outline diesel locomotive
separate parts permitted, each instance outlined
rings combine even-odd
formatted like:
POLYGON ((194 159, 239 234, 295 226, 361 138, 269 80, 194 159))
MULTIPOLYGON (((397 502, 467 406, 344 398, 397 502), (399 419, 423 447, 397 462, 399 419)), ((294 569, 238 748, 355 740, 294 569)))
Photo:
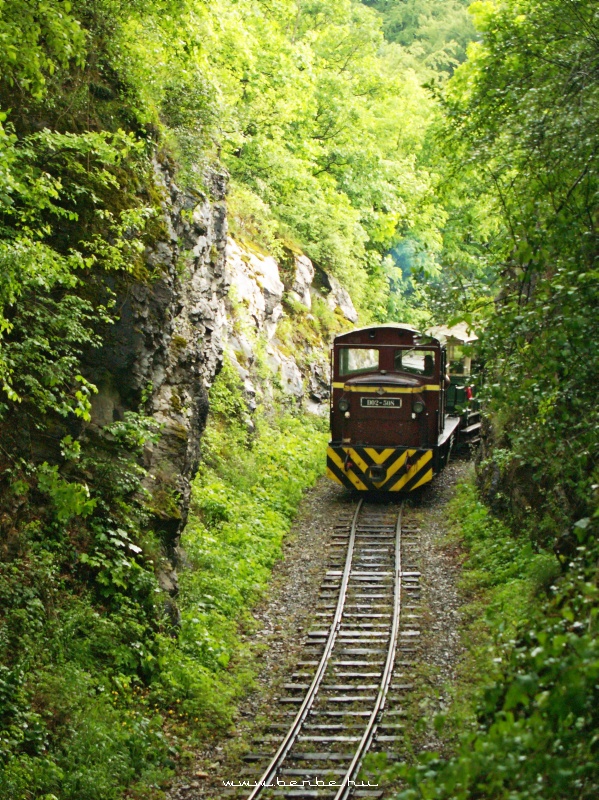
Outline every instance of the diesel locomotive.
POLYGON ((461 416, 447 413, 447 397, 451 384, 447 369, 445 344, 433 336, 422 334, 407 325, 391 323, 358 329, 335 337, 331 354, 331 395, 330 416, 331 438, 327 451, 327 473, 330 478, 348 488, 363 491, 410 492, 426 484, 447 462, 461 423, 461 416))

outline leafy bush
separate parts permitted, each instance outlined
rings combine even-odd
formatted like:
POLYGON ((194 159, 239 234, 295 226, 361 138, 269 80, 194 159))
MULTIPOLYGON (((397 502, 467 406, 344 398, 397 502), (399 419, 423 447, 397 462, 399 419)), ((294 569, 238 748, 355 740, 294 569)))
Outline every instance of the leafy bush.
POLYGON ((195 715, 205 714, 208 706, 214 710, 205 716, 213 724, 226 724, 231 712, 230 702, 237 690, 235 682, 245 680, 243 670, 239 671, 240 652, 244 651, 237 634, 237 624, 264 590, 273 565, 280 556, 282 539, 289 529, 303 492, 323 472, 326 435, 322 420, 285 414, 259 420, 254 435, 249 439, 240 416, 245 409, 237 377, 226 363, 211 390, 211 403, 214 411, 204 437, 204 461, 194 482, 191 515, 181 542, 191 567, 180 575, 180 603, 182 616, 179 658, 184 658, 185 668, 174 662, 162 673, 161 681, 180 685, 182 706, 195 715), (230 675, 226 670, 234 658, 238 670, 230 675), (193 674, 196 689, 189 684, 193 674))
POLYGON ((528 800, 535 798, 594 798, 599 790, 599 771, 596 758, 598 714, 599 641, 597 627, 598 590, 597 585, 597 524, 599 517, 581 520, 575 529, 578 546, 566 574, 560 577, 557 561, 546 553, 533 554, 525 537, 516 538, 503 523, 491 517, 470 486, 462 489, 454 508, 467 551, 465 566, 466 590, 477 597, 477 616, 467 637, 469 643, 469 682, 459 699, 469 698, 468 705, 453 709, 452 728, 459 733, 454 755, 446 761, 431 753, 421 759, 420 764, 400 770, 403 779, 410 787, 398 795, 399 799, 460 800, 483 797, 528 800), (485 609, 486 634, 481 641, 480 609, 485 609))
POLYGON ((596 159, 599 98, 599 80, 590 65, 595 63, 598 26, 595 4, 588 0, 563 5, 555 0, 507 0, 501 3, 474 3, 471 8, 482 39, 470 47, 470 57, 449 80, 444 97, 447 166, 460 162, 459 174, 451 180, 457 209, 446 238, 445 294, 454 305, 465 299, 466 317, 483 323, 477 356, 485 365, 484 399, 493 428, 486 444, 491 461, 498 449, 510 451, 510 462, 497 465, 498 486, 487 488, 490 501, 496 488, 503 494, 495 500, 527 530, 537 546, 551 545, 578 518, 588 516, 591 486, 598 482, 597 391, 599 367, 592 348, 598 334, 597 231, 593 216, 599 181, 596 159))

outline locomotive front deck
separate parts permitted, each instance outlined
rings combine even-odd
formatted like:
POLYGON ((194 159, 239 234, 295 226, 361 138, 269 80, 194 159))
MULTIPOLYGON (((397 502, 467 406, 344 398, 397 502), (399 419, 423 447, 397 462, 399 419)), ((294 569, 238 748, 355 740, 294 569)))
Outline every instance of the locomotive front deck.
POLYGON ((333 345, 331 403, 331 440, 327 452, 327 473, 330 478, 350 489, 404 492, 413 490, 430 481, 446 462, 460 422, 459 418, 445 415, 446 395, 445 349, 436 338, 421 335, 409 326, 389 324, 354 331, 337 337, 333 345))

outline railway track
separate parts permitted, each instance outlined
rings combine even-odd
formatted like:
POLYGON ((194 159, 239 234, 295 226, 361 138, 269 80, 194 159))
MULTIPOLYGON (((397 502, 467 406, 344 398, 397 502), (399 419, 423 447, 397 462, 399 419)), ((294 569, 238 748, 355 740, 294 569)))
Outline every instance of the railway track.
POLYGON ((402 738, 402 699, 411 688, 408 676, 417 651, 420 575, 414 563, 418 529, 405 520, 403 507, 371 504, 360 500, 355 510, 337 524, 332 538, 329 568, 321 586, 314 626, 308 633, 300 661, 274 712, 269 734, 261 744, 261 752, 248 754, 246 761, 255 763, 255 771, 246 786, 254 786, 235 796, 249 800, 277 798, 317 798, 324 800, 347 800, 351 798, 382 798, 382 789, 358 778, 363 758, 370 749, 394 752, 402 738))

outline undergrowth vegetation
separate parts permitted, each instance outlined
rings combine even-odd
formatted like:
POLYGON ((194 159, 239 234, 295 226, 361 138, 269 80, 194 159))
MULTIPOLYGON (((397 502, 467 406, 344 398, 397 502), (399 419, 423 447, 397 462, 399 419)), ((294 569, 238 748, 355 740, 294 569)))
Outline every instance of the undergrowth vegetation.
POLYGON ((401 778, 410 787, 400 793, 397 800, 465 800, 478 797, 517 800, 577 797, 590 800, 599 792, 597 750, 599 653, 597 633, 597 557, 597 518, 580 520, 576 527, 576 545, 566 571, 552 552, 535 552, 525 532, 516 532, 492 514, 479 498, 474 484, 461 486, 451 508, 455 539, 464 549, 462 592, 465 651, 450 713, 435 718, 435 726, 452 743, 453 756, 445 760, 430 752, 415 765, 400 769, 401 778))
POLYGON ((265 587, 304 490, 322 473, 326 435, 322 421, 275 410, 261 417, 251 435, 245 425, 247 411, 236 372, 226 363, 211 392, 213 413, 205 435, 203 462, 193 490, 192 513, 183 542, 187 569, 181 571, 180 625, 170 630, 161 605, 169 599, 160 589, 153 570, 164 558, 161 546, 149 529, 141 481, 145 475, 136 458, 148 437, 160 435, 151 421, 132 414, 104 432, 113 438, 113 452, 63 439, 64 449, 71 459, 71 478, 84 473, 92 486, 63 478, 56 468, 43 464, 33 476, 21 475, 12 485, 17 509, 29 494, 40 493, 47 502, 16 513, 12 536, 4 541, 0 571, 0 759, 0 796, 17 800, 39 797, 67 800, 112 800, 128 786, 130 797, 158 797, 173 768, 199 739, 227 729, 235 702, 251 681, 251 664, 245 656, 238 628, 265 587))
MULTIPOLYGON (((251 435, 242 421, 245 405, 235 370, 226 362, 211 390, 212 414, 203 439, 203 462, 194 483, 190 518, 182 542, 190 567, 181 573, 181 592, 179 600, 182 614, 180 644, 184 658, 199 665, 193 670, 187 668, 188 675, 199 674, 204 670, 221 677, 221 684, 225 689, 231 680, 229 698, 234 697, 236 680, 242 686, 247 674, 239 653, 244 651, 237 633, 241 619, 252 625, 247 613, 264 590, 274 564, 280 556, 283 537, 288 532, 303 493, 323 472, 323 453, 326 446, 327 434, 323 419, 292 414, 278 409, 257 417, 257 425, 251 435), (237 665, 231 674, 224 671, 233 659, 237 665)), ((234 706, 223 701, 220 711, 220 725, 225 724, 234 706)))
POLYGON ((171 697, 159 706, 149 687, 163 664, 164 653, 156 634, 160 626, 162 593, 156 581, 153 557, 162 558, 160 544, 148 529, 148 515, 139 499, 144 472, 137 463, 141 446, 157 431, 147 420, 133 414, 104 433, 113 443, 107 450, 86 440, 83 447, 69 436, 61 440, 68 479, 44 461, 37 469, 22 459, 13 470, 9 487, 3 486, 5 504, 12 512, 8 534, 2 538, 0 578, 0 796, 18 800, 32 797, 99 800, 118 798, 124 785, 156 786, 168 775, 174 750, 164 734, 162 714, 171 706, 171 697))

